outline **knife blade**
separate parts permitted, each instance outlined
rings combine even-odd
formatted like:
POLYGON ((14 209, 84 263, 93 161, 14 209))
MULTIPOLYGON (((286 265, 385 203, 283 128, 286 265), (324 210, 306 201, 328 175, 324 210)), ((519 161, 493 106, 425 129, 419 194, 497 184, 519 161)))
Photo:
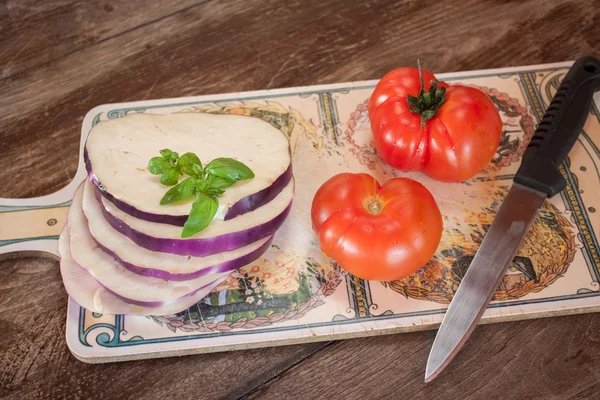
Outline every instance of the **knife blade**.
POLYGON ((425 382, 430 382, 446 367, 466 342, 486 309, 505 273, 512 261, 545 199, 554 196, 565 188, 566 182, 558 169, 575 143, 588 115, 594 92, 600 89, 600 61, 592 57, 584 57, 577 60, 567 73, 536 130, 523 156, 521 165, 514 178, 513 183, 459 286, 448 308, 430 351, 425 374, 425 382))

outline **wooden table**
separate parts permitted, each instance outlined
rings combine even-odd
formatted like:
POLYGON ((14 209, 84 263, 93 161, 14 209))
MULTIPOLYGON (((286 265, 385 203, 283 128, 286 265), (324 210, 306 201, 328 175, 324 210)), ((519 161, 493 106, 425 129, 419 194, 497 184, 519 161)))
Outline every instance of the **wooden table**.
MULTIPOLYGON (((416 57, 434 73, 573 60, 583 54, 600 55, 600 6, 594 1, 428 1, 289 1, 107 0, 103 2, 72 1, 0 0, 0 197, 27 197, 48 194, 67 184, 75 174, 81 122, 88 109, 103 103, 297 86, 378 78, 394 67, 415 64, 416 57)), ((0 262, 0 397, 13 398, 306 398, 557 398, 594 398, 600 389, 600 315, 585 315, 481 326, 445 373, 431 384, 423 384, 424 367, 435 332, 428 332, 107 365, 86 365, 71 356, 64 341, 67 296, 62 286, 57 261, 40 258, 19 258, 0 262)))

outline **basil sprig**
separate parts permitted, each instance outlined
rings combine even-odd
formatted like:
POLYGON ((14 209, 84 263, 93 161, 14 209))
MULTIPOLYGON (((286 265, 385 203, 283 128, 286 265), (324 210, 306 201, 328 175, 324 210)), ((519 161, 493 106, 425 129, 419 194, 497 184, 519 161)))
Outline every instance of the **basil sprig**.
POLYGON ((148 164, 148 169, 152 174, 161 175, 160 181, 163 185, 172 186, 161 199, 160 204, 165 205, 183 201, 195 197, 189 216, 185 223, 181 234, 181 238, 187 238, 199 232, 207 227, 214 217, 218 209, 218 198, 223 194, 225 189, 242 180, 252 179, 255 175, 249 167, 242 163, 231 158, 217 158, 213 160, 204 167, 196 154, 188 152, 180 156, 175 152, 168 149, 162 149, 159 157, 153 157, 148 164), (179 182, 180 175, 187 175, 188 177, 179 182))

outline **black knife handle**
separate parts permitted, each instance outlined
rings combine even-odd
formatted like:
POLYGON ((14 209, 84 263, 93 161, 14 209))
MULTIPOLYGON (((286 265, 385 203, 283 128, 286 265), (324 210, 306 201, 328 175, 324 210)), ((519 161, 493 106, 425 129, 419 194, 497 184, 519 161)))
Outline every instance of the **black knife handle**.
POLYGON ((566 182, 557 168, 564 160, 576 141, 588 116, 594 92, 600 88, 600 60, 593 57, 583 57, 576 61, 566 75, 538 126, 522 158, 522 163, 513 180, 524 186, 546 193, 551 197, 565 188, 566 182))

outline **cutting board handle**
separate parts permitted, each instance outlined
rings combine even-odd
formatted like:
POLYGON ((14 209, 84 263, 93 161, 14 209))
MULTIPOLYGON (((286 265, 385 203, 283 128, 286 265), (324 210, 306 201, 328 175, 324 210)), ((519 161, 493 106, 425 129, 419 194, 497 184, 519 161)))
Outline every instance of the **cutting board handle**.
POLYGON ((66 225, 67 211, 75 190, 85 177, 85 171, 80 167, 74 180, 58 191, 46 196, 24 199, 18 199, 0 198, 0 260, 8 258, 28 256, 43 256, 58 259, 57 241, 62 228, 66 225))
POLYGON ((64 187, 51 194, 39 197, 18 199, 6 198, 0 198, 0 260, 8 258, 28 256, 44 256, 56 259, 59 258, 57 246, 58 237, 66 222, 67 211, 76 189, 87 176, 83 156, 85 142, 91 128, 101 117, 104 107, 112 107, 108 105, 94 108, 87 113, 82 124, 82 130, 80 140, 79 157, 77 171, 72 181, 64 187))

